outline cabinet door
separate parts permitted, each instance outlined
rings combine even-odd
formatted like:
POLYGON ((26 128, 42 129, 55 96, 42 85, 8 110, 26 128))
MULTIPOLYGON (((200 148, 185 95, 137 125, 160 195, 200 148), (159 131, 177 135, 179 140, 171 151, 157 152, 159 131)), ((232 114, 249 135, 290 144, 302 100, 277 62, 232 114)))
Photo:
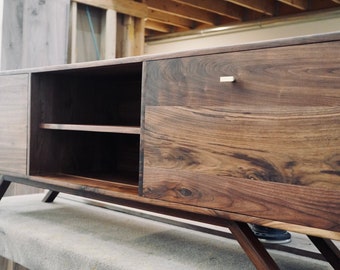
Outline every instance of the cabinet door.
POLYGON ((19 75, 12 75, 0 76, 0 173, 4 174, 7 173, 13 173, 22 175, 26 175, 27 163, 27 137, 28 115, 28 74, 21 74, 19 75))
POLYGON ((340 231, 340 68, 339 42, 325 43, 229 53, 155 61, 146 64, 146 75, 144 85, 145 117, 143 129, 144 153, 144 172, 143 186, 144 196, 257 217, 340 231), (236 82, 223 82, 229 76, 234 76, 236 82))

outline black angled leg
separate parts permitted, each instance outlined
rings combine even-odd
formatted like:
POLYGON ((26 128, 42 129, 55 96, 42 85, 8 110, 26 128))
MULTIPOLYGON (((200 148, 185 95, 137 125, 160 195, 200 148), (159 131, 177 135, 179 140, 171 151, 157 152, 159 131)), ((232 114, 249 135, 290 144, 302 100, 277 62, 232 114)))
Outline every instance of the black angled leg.
POLYGON ((45 196, 42 201, 46 203, 52 203, 57 196, 58 196, 59 192, 50 190, 45 196))
POLYGON ((7 181, 3 179, 3 176, 0 176, 0 201, 6 192, 11 183, 10 181, 7 181))
POLYGON ((323 255, 327 261, 331 264, 334 269, 339 270, 340 270, 340 252, 339 250, 331 240, 308 235, 309 238, 313 243, 319 250, 323 255))

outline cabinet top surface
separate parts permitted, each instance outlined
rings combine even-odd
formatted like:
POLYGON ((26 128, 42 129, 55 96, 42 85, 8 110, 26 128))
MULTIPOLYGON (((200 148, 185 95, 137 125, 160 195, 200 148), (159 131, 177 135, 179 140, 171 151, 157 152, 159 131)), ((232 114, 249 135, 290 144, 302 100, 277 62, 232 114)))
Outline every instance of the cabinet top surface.
POLYGON ((6 75, 22 73, 54 72, 71 70, 86 69, 93 69, 99 67, 104 67, 128 65, 141 65, 143 62, 148 61, 193 56, 213 54, 220 53, 252 50, 268 48, 289 46, 303 44, 336 41, 340 41, 340 32, 333 32, 335 33, 330 33, 314 35, 310 35, 291 38, 276 39, 274 40, 249 43, 245 44, 215 47, 204 49, 182 51, 175 53, 163 53, 159 54, 135 56, 122 58, 103 60, 88 62, 70 64, 66 64, 31 68, 25 69, 1 71, 0 75, 6 75))

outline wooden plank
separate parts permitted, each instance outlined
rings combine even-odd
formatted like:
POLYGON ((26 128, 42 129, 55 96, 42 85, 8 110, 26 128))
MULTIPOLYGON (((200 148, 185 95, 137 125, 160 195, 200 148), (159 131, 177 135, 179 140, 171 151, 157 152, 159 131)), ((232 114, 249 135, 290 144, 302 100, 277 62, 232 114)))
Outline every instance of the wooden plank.
POLYGON ((11 1, 3 1, 3 19, 1 53, 1 69, 6 70, 17 69, 22 67, 23 41, 23 34, 22 36, 23 27, 24 0, 13 0, 11 1))
POLYGON ((111 181, 102 180, 94 178, 74 175, 64 174, 50 174, 43 176, 32 176, 32 179, 42 180, 46 183, 55 184, 77 190, 81 190, 92 191, 100 190, 117 193, 120 192, 122 197, 126 196, 127 194, 135 196, 137 195, 137 186, 130 184, 125 184, 125 182, 132 182, 126 179, 125 175, 117 175, 111 178, 111 181))
POLYGON ((103 59, 111 59, 116 57, 116 49, 117 21, 117 12, 109 9, 110 10, 106 10, 105 15, 105 19, 103 20, 102 33, 102 39, 105 39, 101 42, 102 46, 102 50, 101 48, 103 59))
POLYGON ((68 57, 70 63, 76 63, 77 61, 77 25, 78 17, 77 19, 78 13, 77 2, 72 1, 71 9, 70 24, 70 35, 69 33, 70 38, 69 47, 69 51, 70 55, 68 57))
POLYGON ((332 71, 339 63, 340 56, 339 41, 329 42, 330 43, 302 45, 272 48, 261 50, 247 51, 191 57, 179 59, 173 55, 173 59, 147 62, 147 75, 145 79, 145 105, 184 106, 227 106, 231 104, 237 104, 244 107, 249 106, 264 106, 269 104, 273 106, 340 106, 339 85, 339 75, 332 71), (235 76, 236 83, 220 83, 220 76, 235 76), (321 56, 319 50, 324 51, 321 56))
POLYGON ((338 171, 338 162, 340 150, 339 138, 340 134, 340 107, 300 107, 289 106, 284 109, 279 107, 270 107, 266 110, 262 107, 251 107, 243 108, 238 106, 222 107, 207 107, 195 109, 172 106, 146 107, 145 116, 144 149, 145 165, 151 167, 186 171, 246 179, 251 179, 255 181, 266 181, 334 190, 340 190, 340 179, 338 171))
POLYGON ((145 19, 135 18, 135 36, 134 51, 134 55, 140 55, 144 54, 144 43, 145 31, 145 19))
POLYGON ((243 9, 239 6, 232 3, 226 2, 228 1, 212 0, 175 0, 175 2, 182 3, 190 6, 208 11, 240 21, 242 21, 243 15, 243 9))
POLYGON ((68 31, 69 27, 68 23, 69 11, 69 0, 47 1, 41 1, 25 0, 24 3, 23 30, 23 44, 22 67, 33 67, 50 65, 55 64, 63 64, 67 62, 67 49, 68 31))
POLYGON ((25 178, 9 176, 5 176, 5 180, 13 182, 27 184, 32 186, 41 187, 58 191, 87 197, 136 208, 159 213, 164 213, 165 210, 168 215, 180 216, 188 219, 199 216, 202 219, 197 219, 197 221, 205 222, 222 226, 226 223, 226 219, 262 225, 280 229, 285 229, 303 234, 314 235, 319 237, 340 240, 340 233, 332 231, 308 227, 299 225, 280 222, 266 219, 258 218, 232 212, 228 212, 194 206, 181 203, 174 203, 172 202, 149 198, 135 194, 124 193, 119 191, 114 191, 107 189, 87 189, 83 186, 80 186, 80 189, 76 189, 72 186, 67 185, 68 182, 60 181, 56 181, 46 175, 46 177, 32 176, 25 178))
POLYGON ((104 9, 111 9, 123 14, 129 15, 135 17, 141 18, 145 18, 147 15, 147 6, 143 3, 136 2, 131 0, 72 0, 72 1, 104 9))
POLYGON ((118 126, 109 126, 89 125, 67 124, 42 123, 39 127, 43 129, 60 130, 80 131, 99 132, 117 133, 130 134, 140 134, 140 127, 118 126))
POLYGON ((136 17, 128 16, 130 15, 119 14, 119 20, 117 32, 117 57, 127 57, 131 56, 140 55, 144 53, 144 40, 145 22, 141 19, 136 17))
POLYGON ((308 4, 309 6, 308 0, 278 0, 278 1, 286 4, 292 6, 301 10, 307 10, 308 8, 308 4))
POLYGON ((189 19, 184 18, 157 10, 150 10, 149 13, 146 23, 151 20, 151 21, 155 21, 160 23, 164 23, 167 25, 174 26, 179 28, 183 30, 189 30, 193 28, 193 21, 189 19))
POLYGON ((147 30, 148 29, 155 30, 155 31, 163 33, 170 33, 172 32, 174 27, 170 25, 165 24, 163 23, 150 20, 149 19, 146 23, 147 30))
POLYGON ((25 175, 27 172, 27 149, 28 107, 28 74, 18 75, 0 76, 0 171, 4 172, 8 172, 25 175))
POLYGON ((135 20, 132 16, 126 15, 124 15, 123 22, 124 26, 123 31, 123 44, 122 42, 123 49, 123 53, 122 57, 124 57, 133 56, 134 54, 135 34, 135 20))
POLYGON ((265 1, 261 0, 228 0, 228 2, 230 2, 252 10, 269 15, 274 15, 274 1, 269 0, 265 1))
POLYGON ((216 17, 217 16, 212 13, 202 10, 190 7, 186 5, 176 3, 169 0, 157 1, 159 0, 146 0, 146 2, 145 2, 148 6, 148 8, 153 10, 157 10, 185 18, 190 19, 194 19, 194 20, 211 26, 216 25, 216 17))
MULTIPOLYGON (((143 191, 144 196, 149 198, 180 203, 193 206, 237 213, 258 218, 275 220, 281 222, 289 223, 332 231, 340 235, 340 194, 339 190, 332 190, 276 183, 235 178, 224 176, 217 176, 201 173, 187 171, 179 168, 165 169, 150 166, 147 159, 146 164, 143 171, 144 175, 143 191)), ((160 157, 165 160, 167 157, 160 157)))

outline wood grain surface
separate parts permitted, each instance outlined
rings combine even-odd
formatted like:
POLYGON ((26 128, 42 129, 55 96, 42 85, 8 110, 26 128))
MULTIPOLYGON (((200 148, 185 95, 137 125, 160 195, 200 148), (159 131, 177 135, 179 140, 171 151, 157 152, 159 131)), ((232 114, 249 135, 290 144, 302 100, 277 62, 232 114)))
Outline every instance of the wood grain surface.
POLYGON ((28 121, 27 117, 28 113, 28 74, 23 74, 21 75, 17 75, 1 76, 0 79, 0 153, 0 171, 5 172, 11 172, 17 174, 26 174, 27 150, 27 135, 28 121))
POLYGON ((68 17, 70 2, 69 0, 43 1, 29 0, 12 0, 10 1, 4 1, 4 8, 2 50, 1 66, 2 70, 6 70, 41 66, 63 64, 67 63, 67 46, 68 24, 68 17))
POLYGON ((340 58, 339 41, 288 46, 255 50, 178 58, 147 62, 144 80, 144 114, 142 135, 144 153, 143 192, 146 197, 227 211, 267 219, 339 232, 340 226, 339 210, 340 206, 340 58), (235 82, 219 82, 222 76, 234 76, 235 82))
POLYGON ((146 167, 144 170, 144 176, 147 180, 144 184, 144 196, 150 198, 219 210, 265 219, 327 230, 340 233, 340 194, 338 190, 324 189, 289 185, 270 182, 254 181, 238 178, 217 176, 180 170, 163 169, 146 167))
POLYGON ((245 106, 253 105, 264 106, 270 105, 287 106, 338 106, 340 102, 339 88, 340 68, 340 41, 312 44, 291 46, 226 53, 178 58, 147 62, 144 83, 144 101, 146 106, 152 105, 159 106, 226 106, 239 104, 245 106), (220 83, 220 76, 235 76, 235 83, 220 83))
POLYGON ((114 175, 128 173, 134 176, 127 179, 136 185, 138 183, 139 173, 139 146, 141 94, 140 86, 141 82, 140 64, 137 68, 134 66, 122 68, 117 71, 117 67, 98 69, 94 71, 81 70, 51 74, 47 73, 32 74, 32 98, 30 154, 30 175, 43 175, 47 173, 67 173, 95 178, 95 174, 101 179, 102 174, 113 176, 105 180, 121 182, 120 178, 115 178, 114 175), (127 70, 132 70, 130 74, 127 70))
POLYGON ((234 177, 299 185, 336 189, 340 189, 340 107, 303 107, 289 107, 279 110, 275 107, 260 107, 254 106, 245 108, 239 107, 205 107, 195 109, 186 107, 168 106, 151 106, 146 108, 144 160, 145 167, 162 168, 195 172, 230 177, 234 177))

